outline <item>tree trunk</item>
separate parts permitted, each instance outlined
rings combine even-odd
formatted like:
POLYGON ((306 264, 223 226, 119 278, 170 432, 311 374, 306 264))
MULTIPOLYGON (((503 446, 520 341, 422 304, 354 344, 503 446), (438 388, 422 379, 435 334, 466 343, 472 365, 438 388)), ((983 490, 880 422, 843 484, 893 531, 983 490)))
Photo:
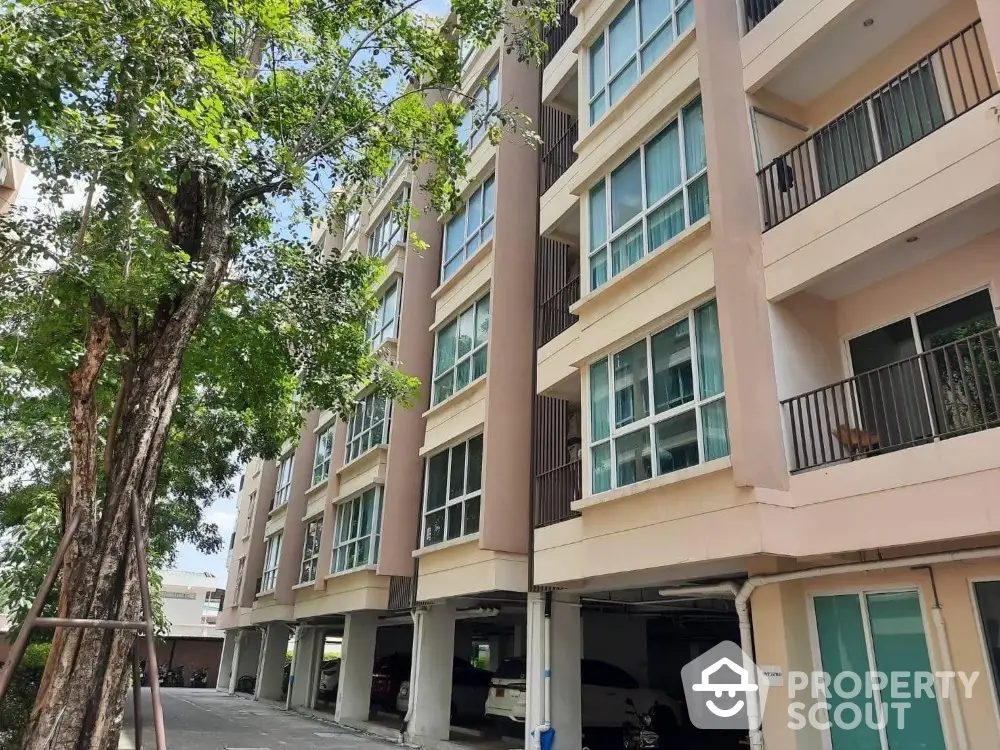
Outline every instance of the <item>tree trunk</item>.
MULTIPOLYGON (((229 257, 229 202, 222 185, 199 173, 177 194, 177 211, 183 205, 191 214, 176 221, 183 234, 175 241, 199 252, 191 254, 203 264, 203 274, 172 301, 169 314, 147 336, 123 405, 123 416, 110 459, 103 495, 99 503, 97 465, 100 449, 94 392, 108 348, 109 318, 96 304, 84 357, 70 378, 71 489, 66 518, 81 510, 84 519, 63 563, 59 616, 78 618, 134 620, 142 618, 132 531, 131 502, 139 503, 143 540, 148 540, 153 502, 171 417, 178 396, 183 355, 225 276, 229 257)), ((113 750, 117 747, 135 633, 127 631, 57 629, 40 688, 25 735, 24 750, 113 750)))

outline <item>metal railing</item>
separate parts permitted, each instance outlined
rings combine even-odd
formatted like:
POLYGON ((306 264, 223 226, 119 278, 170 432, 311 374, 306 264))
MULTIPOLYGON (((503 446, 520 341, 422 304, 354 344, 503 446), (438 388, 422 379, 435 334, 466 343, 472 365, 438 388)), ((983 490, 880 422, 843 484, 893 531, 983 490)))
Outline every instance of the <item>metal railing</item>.
POLYGON ((776 158, 757 173, 765 231, 777 225, 983 102, 998 91, 996 77, 991 65, 980 21, 976 21, 942 44, 791 149, 776 158))
POLYGON ((414 577, 406 576, 391 576, 389 584, 388 599, 387 607, 391 610, 399 610, 408 609, 415 603, 414 596, 414 577))
POLYGON ((541 190, 543 194, 577 161, 577 154, 574 149, 578 134, 578 123, 574 120, 566 126, 556 138, 550 142, 546 142, 541 158, 542 166, 542 181, 541 190))
POLYGON ((571 502, 582 498, 582 461, 577 460, 544 472, 536 477, 536 491, 533 511, 535 528, 557 523, 578 515, 571 510, 571 502))
POLYGON ((972 432, 1000 426, 1000 328, 992 328, 836 383, 781 401, 782 413, 793 454, 794 472, 848 460, 854 460, 972 432))
POLYGON ((748 33, 752 29, 781 4, 782 0, 744 0, 744 8, 746 23, 746 30, 748 33))
POLYGON ((537 317, 538 333, 538 347, 542 346, 566 330, 577 321, 577 316, 569 312, 569 307, 580 299, 580 278, 577 274, 558 290, 540 304, 537 317))
POLYGON ((542 58, 542 67, 548 65, 559 50, 565 43, 577 24, 577 18, 569 12, 573 0, 562 0, 562 4, 558 24, 550 27, 545 31, 544 38, 547 44, 547 48, 542 58))

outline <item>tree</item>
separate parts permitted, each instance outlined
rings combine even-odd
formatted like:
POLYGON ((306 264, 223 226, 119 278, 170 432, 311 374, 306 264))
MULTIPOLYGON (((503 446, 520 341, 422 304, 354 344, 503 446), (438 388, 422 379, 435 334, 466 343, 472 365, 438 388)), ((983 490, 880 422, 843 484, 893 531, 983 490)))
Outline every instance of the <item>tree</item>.
MULTIPOLYGON (((511 53, 538 59, 541 27, 555 20, 555 0, 452 0, 459 21, 443 23, 420 13, 417 0, 21 0, 0 15, 0 101, 4 142, 19 141, 47 196, 57 203, 75 189, 85 195, 81 208, 53 217, 14 214, 0 229, 0 352, 3 407, 23 413, 37 405, 62 432, 68 463, 52 486, 64 521, 79 513, 82 522, 62 566, 59 614, 76 618, 136 619, 139 613, 135 554, 130 546, 130 503, 138 501, 142 539, 163 516, 187 534, 207 493, 230 477, 233 457, 271 456, 297 429, 303 411, 320 407, 348 413, 361 386, 404 402, 417 384, 372 353, 364 335, 379 264, 370 258, 318 254, 295 228, 299 222, 339 221, 390 168, 395 154, 430 169, 425 185, 434 211, 449 210, 467 158, 455 132, 471 99, 452 95, 460 75, 457 37, 485 46, 507 25, 511 53), (354 187, 331 204, 325 197, 334 184, 354 187)), ((58 630, 24 739, 26 749, 116 748, 133 635, 118 631, 58 630)), ((491 138, 525 125, 504 107, 494 113, 472 112, 476 120, 490 119, 491 138)))

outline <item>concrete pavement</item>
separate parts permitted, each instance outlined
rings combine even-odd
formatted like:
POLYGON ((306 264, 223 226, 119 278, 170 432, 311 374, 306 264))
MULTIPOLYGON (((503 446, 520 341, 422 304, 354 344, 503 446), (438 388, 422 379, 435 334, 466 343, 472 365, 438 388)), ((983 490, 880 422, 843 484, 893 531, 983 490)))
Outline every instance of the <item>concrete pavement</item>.
MULTIPOLYGON (((168 750, 280 750, 384 750, 388 743, 338 727, 277 709, 266 704, 232 696, 209 689, 168 688, 162 691, 168 750)), ((155 747, 151 721, 150 691, 147 687, 143 691, 143 748, 151 750, 155 747)), ((135 747, 131 696, 130 692, 126 708, 120 750, 131 750, 135 747)))

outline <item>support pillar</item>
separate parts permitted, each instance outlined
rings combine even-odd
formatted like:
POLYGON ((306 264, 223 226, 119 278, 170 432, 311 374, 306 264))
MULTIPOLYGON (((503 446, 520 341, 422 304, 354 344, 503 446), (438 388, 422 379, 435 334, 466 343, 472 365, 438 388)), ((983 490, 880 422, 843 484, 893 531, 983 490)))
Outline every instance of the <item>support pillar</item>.
POLYGON ((1000 76, 1000 5, 994 0, 977 0, 979 13, 983 26, 983 31, 994 71, 1000 76))
POLYGON ((582 694, 581 675, 582 643, 581 609, 577 598, 553 594, 550 617, 551 639, 551 726, 555 730, 557 746, 561 748, 582 748, 582 713, 581 704, 582 694))
POLYGON ((297 643, 294 679, 290 678, 289 696, 288 707, 292 709, 299 708, 311 709, 315 707, 315 700, 319 677, 324 643, 324 631, 319 628, 304 626, 304 632, 297 643))
POLYGON ((233 666, 238 630, 232 629, 225 632, 216 685, 216 691, 230 691, 230 685, 233 672, 233 666))
POLYGON ((239 679, 245 676, 256 677, 261 652, 262 640, 260 632, 255 629, 245 629, 240 631, 234 654, 233 667, 230 682, 230 693, 234 693, 239 679))
POLYGON ((452 668, 455 640, 455 615, 453 603, 436 604, 418 613, 414 634, 413 664, 410 682, 410 719, 408 729, 410 736, 448 741, 450 732, 450 715, 452 691, 452 668))
POLYGON ((378 613, 374 612, 358 612, 346 615, 345 629, 341 647, 341 658, 338 687, 336 700, 335 721, 349 725, 354 725, 368 720, 370 710, 372 677, 376 642, 378 613))
POLYGON ((288 630, 284 623, 279 622, 268 625, 265 632, 260 671, 257 677, 255 699, 280 700, 282 696, 283 673, 288 647, 288 630))

